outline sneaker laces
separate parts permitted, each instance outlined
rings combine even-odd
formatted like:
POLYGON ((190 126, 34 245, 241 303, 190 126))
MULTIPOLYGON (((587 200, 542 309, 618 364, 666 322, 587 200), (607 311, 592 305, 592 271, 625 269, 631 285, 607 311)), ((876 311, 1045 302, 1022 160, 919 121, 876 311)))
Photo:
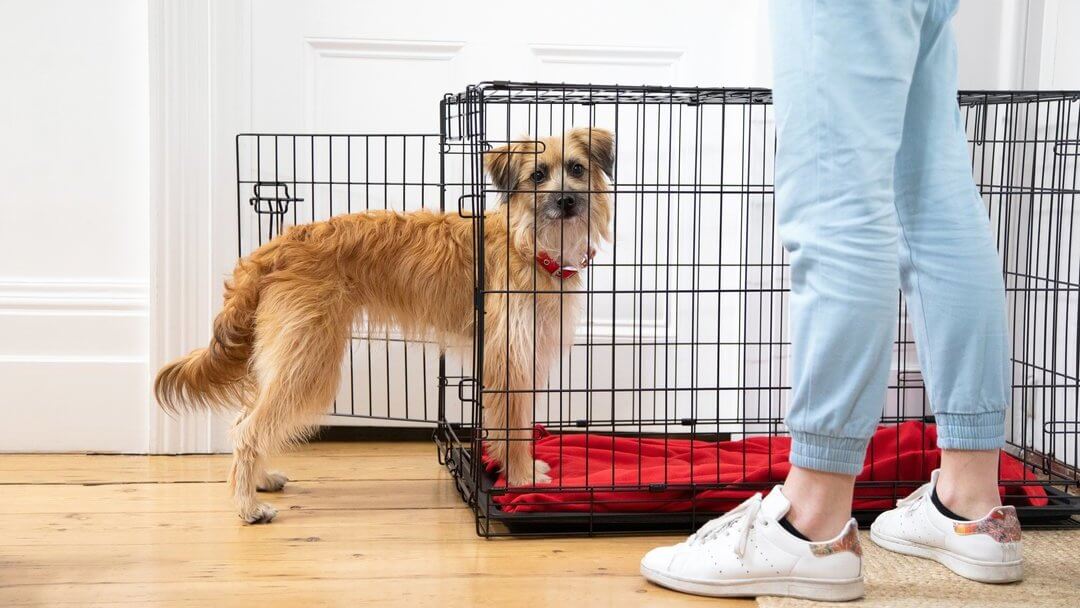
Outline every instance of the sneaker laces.
POLYGON ((744 555, 749 533, 760 510, 762 502, 762 495, 757 493, 726 514, 705 524, 695 533, 688 537, 686 544, 692 546, 710 541, 734 526, 738 526, 738 537, 735 548, 736 554, 741 557, 744 555))
POLYGON ((932 482, 928 482, 916 490, 906 497, 902 498, 897 501, 897 507, 908 507, 912 506, 922 498, 929 495, 933 490, 932 482))

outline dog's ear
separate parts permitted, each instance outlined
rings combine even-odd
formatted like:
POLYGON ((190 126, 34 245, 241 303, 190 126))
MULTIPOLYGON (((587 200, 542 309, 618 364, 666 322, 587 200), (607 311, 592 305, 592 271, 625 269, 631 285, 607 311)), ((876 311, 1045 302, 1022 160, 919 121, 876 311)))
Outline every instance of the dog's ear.
POLYGON ((588 152, 593 163, 597 165, 609 179, 613 179, 615 159, 614 136, 612 132, 606 129, 592 127, 594 128, 578 128, 571 131, 570 136, 578 141, 588 152))
POLYGON ((500 198, 507 199, 510 190, 516 186, 517 176, 517 164, 516 157, 520 156, 515 144, 507 144, 491 150, 485 153, 483 159, 485 170, 490 177, 494 186, 501 191, 500 198))

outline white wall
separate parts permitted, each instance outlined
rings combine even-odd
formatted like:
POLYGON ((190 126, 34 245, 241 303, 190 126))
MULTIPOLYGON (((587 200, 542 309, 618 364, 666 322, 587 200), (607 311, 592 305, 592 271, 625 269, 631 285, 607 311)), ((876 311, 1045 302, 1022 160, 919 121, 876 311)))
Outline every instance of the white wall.
POLYGON ((0 451, 59 450, 145 451, 147 444, 147 283, 149 263, 148 196, 149 99, 147 6, 145 0, 80 1, 76 0, 1 1, 0 8, 0 207, 0 451))
POLYGON ((1012 0, 961 0, 953 25, 959 51, 959 86, 963 89, 983 89, 1006 88, 1013 86, 1019 63, 1018 43, 1019 33, 1015 31, 1017 13, 1022 13, 1025 3, 1012 0))
MULTIPOLYGON (((149 395, 147 290, 152 270, 149 217, 150 153, 172 154, 151 138, 151 95, 157 81, 172 78, 184 86, 210 79, 211 61, 192 56, 189 63, 207 74, 150 74, 152 20, 145 0, 0 0, 0 451, 50 451, 63 450, 146 451, 149 444, 149 395)), ((964 0, 956 26, 961 52, 962 87, 1080 87, 1080 45, 1066 26, 1080 19, 1080 3, 1061 0, 964 0)), ((716 81, 701 84, 766 85, 770 82, 765 1, 755 10, 741 13, 747 35, 755 40, 736 61, 744 69, 717 73, 716 81)), ((216 172, 231 172, 231 153, 205 153, 216 172)), ((228 15, 235 7, 215 11, 203 0, 195 16, 228 15)), ((183 115, 171 115, 174 129, 183 131, 183 115)), ((183 111, 211 111, 196 104, 184 104, 183 111)), ((215 6, 237 4, 226 0, 213 0, 215 6)), ((181 10, 162 11, 169 20, 181 10)), ((212 17, 213 28, 229 28, 212 17)), ((179 45, 170 52, 187 53, 187 47, 179 45)), ((168 8, 193 5, 167 2, 168 8)), ((203 153, 191 156, 197 165, 203 153)))

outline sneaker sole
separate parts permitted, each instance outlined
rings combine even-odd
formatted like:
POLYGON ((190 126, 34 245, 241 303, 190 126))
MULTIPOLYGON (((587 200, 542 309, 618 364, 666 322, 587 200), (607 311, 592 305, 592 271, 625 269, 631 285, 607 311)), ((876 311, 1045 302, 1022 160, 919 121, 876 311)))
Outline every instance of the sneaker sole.
POLYGON ((980 582, 989 583, 1007 583, 1019 581, 1023 578, 1022 561, 1008 562, 984 562, 964 557, 946 550, 884 535, 871 528, 870 539, 880 547, 898 553, 933 560, 943 565, 960 576, 980 582))
POLYGON ((822 601, 847 601, 861 598, 864 594, 864 583, 861 577, 855 579, 832 581, 791 577, 759 579, 748 579, 725 582, 707 582, 688 580, 675 577, 653 570, 642 565, 640 569, 644 578, 660 586, 681 592, 697 595, 715 597, 738 597, 783 596, 822 601))

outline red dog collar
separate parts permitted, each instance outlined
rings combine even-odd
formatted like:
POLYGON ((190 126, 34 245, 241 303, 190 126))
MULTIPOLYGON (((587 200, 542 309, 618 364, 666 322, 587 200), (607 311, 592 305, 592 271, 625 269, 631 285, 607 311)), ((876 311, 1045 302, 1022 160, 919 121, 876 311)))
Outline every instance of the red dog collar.
POLYGON ((536 260, 544 270, 556 278, 569 279, 586 267, 595 255, 595 248, 590 248, 589 252, 582 260, 579 267, 571 266, 562 266, 546 252, 542 251, 536 256, 536 260))

